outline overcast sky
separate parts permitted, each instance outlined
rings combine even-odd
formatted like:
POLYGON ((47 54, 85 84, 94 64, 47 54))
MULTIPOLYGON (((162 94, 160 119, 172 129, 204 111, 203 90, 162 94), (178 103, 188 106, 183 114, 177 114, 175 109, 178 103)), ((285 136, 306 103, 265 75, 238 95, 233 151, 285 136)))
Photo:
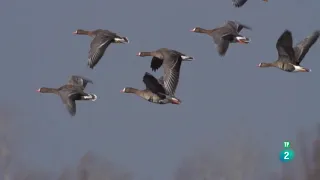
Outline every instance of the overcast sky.
MULTIPOLYGON (((129 168, 139 177, 151 176, 156 180, 172 179, 172 173, 178 165, 181 159, 197 147, 219 141, 223 141, 224 137, 231 136, 233 127, 250 129, 269 153, 271 166, 275 168, 281 167, 277 156, 284 140, 292 138, 299 127, 313 127, 315 122, 319 122, 319 79, 320 74, 319 41, 311 48, 301 65, 312 69, 312 73, 287 73, 274 68, 259 69, 256 65, 263 61, 270 62, 277 59, 276 40, 286 28, 292 31, 295 43, 303 39, 319 27, 318 20, 320 3, 316 0, 285 0, 279 1, 271 0, 267 3, 260 0, 250 0, 241 8, 237 9, 232 6, 231 0, 201 0, 197 1, 185 0, 138 0, 132 1, 116 0, 57 0, 53 1, 31 0, 3 0, 0 7, 1 34, 0 51, 2 59, 0 70, 0 76, 2 83, 0 98, 2 106, 14 107, 19 113, 15 122, 14 127, 19 129, 22 137, 19 146, 19 158, 33 166, 58 171, 66 166, 75 164, 82 155, 89 150, 99 152, 114 161, 129 168), (183 102, 180 106, 152 104, 133 95, 120 93, 124 87, 129 86, 144 89, 142 78, 145 72, 150 72, 150 58, 137 57, 136 52, 155 50, 162 47, 175 49, 196 58, 193 62, 186 62, 182 65, 179 85, 176 94, 183 102), (57 87, 67 82, 69 76, 75 74, 85 76, 93 80, 94 84, 85 89, 98 95, 98 100, 94 102, 77 102, 77 116, 71 118, 59 98, 54 95, 40 94, 34 91, 42 86, 57 87), (227 20, 236 20, 252 27, 253 31, 243 30, 242 34, 253 39, 250 45, 232 44, 224 58, 219 57, 209 36, 189 32, 193 27, 213 28, 221 25, 227 20), (87 68, 87 56, 91 39, 86 36, 76 36, 71 33, 79 28, 93 30, 99 28, 111 30, 129 38, 130 44, 112 44, 94 70, 87 68)), ((162 69, 154 75, 160 77, 162 69)))

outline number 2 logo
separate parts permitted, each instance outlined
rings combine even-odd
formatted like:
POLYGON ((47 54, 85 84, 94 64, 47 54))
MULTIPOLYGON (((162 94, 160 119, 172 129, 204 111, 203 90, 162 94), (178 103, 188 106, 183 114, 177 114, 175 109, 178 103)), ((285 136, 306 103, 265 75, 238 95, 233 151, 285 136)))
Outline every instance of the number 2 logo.
POLYGON ((284 158, 285 160, 289 160, 288 155, 289 157, 289 152, 285 151, 287 152, 284 152, 284 156, 285 154, 284 158))

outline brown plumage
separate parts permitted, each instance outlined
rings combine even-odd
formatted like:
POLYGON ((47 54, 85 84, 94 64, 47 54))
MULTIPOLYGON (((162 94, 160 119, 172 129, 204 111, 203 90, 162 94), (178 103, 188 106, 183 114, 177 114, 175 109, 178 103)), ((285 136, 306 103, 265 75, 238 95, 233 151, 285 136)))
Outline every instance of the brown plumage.
POLYGON ((175 50, 173 50, 165 48, 161 48, 157 50, 150 52, 140 52, 136 55, 143 57, 148 56, 153 56, 151 63, 151 68, 154 72, 155 71, 161 67, 163 64, 164 72, 164 86, 166 93, 170 95, 174 95, 179 81, 180 71, 182 61, 189 61, 193 60, 193 57, 189 56, 186 55, 175 50))
POLYGON ((274 61, 275 62, 268 63, 264 62, 259 64, 258 67, 276 67, 284 71, 289 72, 311 72, 311 69, 310 69, 300 66, 301 61, 303 60, 305 56, 313 45, 316 42, 320 35, 320 31, 315 31, 309 36, 304 39, 298 43, 297 43, 295 47, 293 47, 293 42, 292 35, 291 31, 287 30, 286 29, 278 39, 276 45, 276 46, 278 53, 278 60, 274 61))
POLYGON ((217 28, 211 29, 205 29, 200 27, 196 27, 191 30, 191 32, 200 33, 206 34, 212 37, 214 42, 216 46, 216 49, 220 56, 225 56, 226 53, 229 47, 229 43, 235 43, 248 44, 250 41, 250 39, 238 33, 244 28, 252 31, 251 27, 247 26, 236 21, 227 21, 225 24, 217 28))
POLYGON ((78 100, 88 100, 95 101, 98 97, 94 94, 90 93, 85 93, 84 90, 88 83, 92 83, 92 81, 86 78, 79 76, 71 76, 67 84, 64 85, 58 88, 53 88, 43 87, 37 90, 38 92, 43 93, 50 93, 55 94, 60 96, 67 109, 71 116, 74 116, 76 113, 76 105, 75 101, 78 100))
POLYGON ((80 29, 79 29, 72 33, 74 34, 81 35, 87 35, 93 38, 93 39, 90 45, 90 49, 88 55, 88 66, 92 69, 93 69, 103 56, 108 46, 112 43, 129 43, 129 39, 126 37, 122 37, 113 32, 106 30, 99 29, 92 31, 88 31, 80 29))
POLYGON ((157 104, 169 104, 167 103, 176 104, 180 104, 181 102, 180 100, 175 97, 171 95, 167 95, 165 90, 163 86, 163 82, 162 77, 158 79, 157 79, 152 75, 149 73, 147 71, 143 77, 143 81, 147 89, 141 90, 135 88, 129 87, 124 88, 121 92, 126 93, 131 93, 135 94, 144 99, 150 102, 157 104))

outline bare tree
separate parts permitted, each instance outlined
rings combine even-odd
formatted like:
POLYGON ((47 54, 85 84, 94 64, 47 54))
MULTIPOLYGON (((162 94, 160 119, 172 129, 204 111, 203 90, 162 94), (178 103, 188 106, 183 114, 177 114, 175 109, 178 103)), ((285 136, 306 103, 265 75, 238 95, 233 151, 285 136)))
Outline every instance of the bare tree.
POLYGON ((259 169, 264 167, 261 162, 266 162, 263 158, 263 151, 256 146, 254 140, 249 137, 253 137, 243 132, 239 134, 235 134, 230 140, 226 139, 227 144, 220 144, 220 148, 216 147, 213 149, 207 149, 195 152, 192 156, 183 159, 180 165, 177 169, 174 174, 174 179, 177 180, 253 180, 258 179, 259 174, 261 175, 262 171, 259 169))
POLYGON ((39 169, 35 171, 29 171, 27 175, 23 180, 48 180, 53 179, 53 175, 50 173, 46 171, 42 170, 39 170, 39 169))
POLYGON ((9 140, 8 141, 8 137, 11 135, 10 129, 11 131, 10 122, 14 119, 12 118, 12 114, 8 109, 4 108, 1 108, 0 111, 0 157, 1 167, 1 171, 3 175, 3 179, 6 180, 10 180, 9 171, 9 167, 11 163, 12 159, 12 153, 9 140))
POLYGON ((64 169, 62 173, 59 177, 58 180, 73 180, 77 179, 75 177, 75 171, 72 171, 72 169, 67 168, 65 169, 64 169))
POLYGON ((111 162, 106 159, 95 154, 91 152, 87 152, 81 159, 79 164, 77 168, 77 176, 79 180, 127 180, 131 180, 134 178, 133 177, 132 173, 126 170, 122 167, 111 162))
POLYGON ((302 160, 297 163, 299 163, 299 167, 295 170, 304 170, 300 173, 302 174, 300 178, 306 180, 312 180, 313 173, 312 170, 312 165, 310 159, 310 152, 309 152, 307 139, 308 139, 304 131, 302 130, 300 130, 296 138, 297 145, 296 152, 296 159, 300 157, 301 159, 302 160))
POLYGON ((309 136, 307 136, 306 132, 302 130, 300 130, 296 137, 296 147, 291 147, 296 150, 295 151, 296 155, 294 161, 282 165, 282 179, 285 180, 319 180, 320 178, 320 125, 318 125, 317 134, 316 140, 311 143, 310 143, 312 138, 309 136), (313 148, 311 152, 309 148, 313 148))
POLYGON ((313 144, 313 158, 312 156, 314 168, 313 169, 313 176, 311 180, 319 180, 320 178, 320 124, 318 124, 317 127, 317 135, 316 139, 313 144))

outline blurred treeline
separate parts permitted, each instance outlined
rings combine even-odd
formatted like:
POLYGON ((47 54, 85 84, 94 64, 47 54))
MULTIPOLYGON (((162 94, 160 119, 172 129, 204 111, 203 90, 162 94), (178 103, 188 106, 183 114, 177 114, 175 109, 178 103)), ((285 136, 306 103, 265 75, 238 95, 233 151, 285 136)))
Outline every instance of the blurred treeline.
POLYGON ((279 161, 280 166, 275 168, 270 166, 269 160, 278 159, 278 157, 268 156, 263 148, 259 149, 259 146, 252 135, 250 135, 244 130, 230 138, 225 140, 226 144, 220 143, 221 147, 215 144, 214 149, 206 148, 198 150, 192 155, 184 159, 181 163, 179 168, 175 171, 174 178, 176 180, 320 180, 320 124, 316 124, 315 128, 306 130, 300 129, 299 131, 293 139, 289 139, 295 152, 295 159, 288 163, 282 163, 279 161))
MULTIPOLYGON (((253 137, 245 133, 236 134, 231 138, 226 140, 222 143, 211 148, 196 149, 195 153, 183 159, 173 174, 173 180, 320 180, 320 123, 314 129, 300 130, 292 141, 294 145, 294 149, 296 153, 294 161, 282 165, 279 171, 270 170, 268 159, 262 147, 260 150, 253 137)), ((134 180, 133 173, 120 166, 115 164, 100 156, 92 152, 86 153, 79 161, 77 166, 64 169, 58 174, 39 169, 35 170, 28 169, 28 167, 12 168, 13 164, 19 162, 13 158, 15 153, 12 139, 17 136, 18 132, 10 132, 10 122, 13 118, 9 111, 1 110, 0 113, 0 180, 96 180, 134 180)))

